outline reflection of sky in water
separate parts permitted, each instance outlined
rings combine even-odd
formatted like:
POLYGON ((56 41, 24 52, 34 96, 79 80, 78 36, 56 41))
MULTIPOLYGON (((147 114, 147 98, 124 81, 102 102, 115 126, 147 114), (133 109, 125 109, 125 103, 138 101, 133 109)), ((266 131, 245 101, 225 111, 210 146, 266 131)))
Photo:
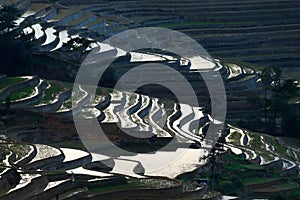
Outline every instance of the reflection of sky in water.
POLYGON ((67 30, 62 30, 64 31, 59 32, 59 43, 55 48, 50 51, 52 51, 56 50, 62 47, 63 45, 63 43, 67 43, 70 39, 68 35, 67 30))
POLYGON ((190 58, 191 63, 190 70, 194 70, 209 69, 213 69, 215 67, 215 63, 209 60, 208 58, 206 59, 199 56, 195 57, 190 58))
POLYGON ((176 60, 176 58, 173 58, 175 57, 159 54, 142 53, 138 52, 130 52, 131 58, 130 62, 136 62, 153 61, 159 61, 172 60, 176 60))
POLYGON ((63 161, 63 162, 67 162, 79 159, 80 158, 82 158, 89 155, 86 151, 79 150, 75 149, 65 148, 60 148, 60 149, 63 153, 65 157, 63 161))
MULTIPOLYGON (((122 156, 119 158, 114 159, 115 165, 112 172, 124 174, 133 176, 138 177, 138 175, 133 172, 133 168, 139 163, 143 166, 146 175, 157 176, 163 176, 173 178, 179 175, 188 171, 192 171, 201 165, 205 164, 205 160, 198 160, 204 153, 204 149, 185 149, 179 148, 175 151, 169 151, 171 152, 163 151, 158 151, 153 154, 140 153, 136 155, 132 156, 122 156), (157 163, 159 160, 159 164, 157 163)), ((96 157, 102 154, 97 154, 93 154, 93 158, 96 157)))
POLYGON ((35 32, 35 38, 38 39, 44 35, 44 32, 42 30, 42 26, 39 24, 35 24, 31 26, 34 30, 35 32))
POLYGON ((51 28, 47 28, 45 31, 47 38, 46 36, 46 40, 44 44, 41 44, 43 45, 41 46, 46 45, 54 41, 56 37, 54 34, 56 31, 52 26, 51 28))
MULTIPOLYGON (((110 51, 115 49, 115 47, 113 47, 108 44, 98 42, 97 45, 98 46, 99 44, 100 48, 100 52, 98 53, 102 53, 106 51, 110 51)), ((116 48, 117 52, 116 51, 116 55, 113 55, 117 57, 122 56, 123 56, 127 53, 123 50, 118 48, 116 48)))

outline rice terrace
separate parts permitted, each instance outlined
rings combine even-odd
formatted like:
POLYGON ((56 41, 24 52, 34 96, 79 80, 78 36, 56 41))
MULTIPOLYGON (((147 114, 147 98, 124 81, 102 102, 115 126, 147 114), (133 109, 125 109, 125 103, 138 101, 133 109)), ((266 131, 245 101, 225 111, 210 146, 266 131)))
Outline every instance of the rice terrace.
POLYGON ((91 199, 134 200, 141 199, 212 200, 247 199, 294 200, 300 199, 300 10, 300 2, 294 0, 77 0, 0 0, 0 200, 31 199, 91 199))

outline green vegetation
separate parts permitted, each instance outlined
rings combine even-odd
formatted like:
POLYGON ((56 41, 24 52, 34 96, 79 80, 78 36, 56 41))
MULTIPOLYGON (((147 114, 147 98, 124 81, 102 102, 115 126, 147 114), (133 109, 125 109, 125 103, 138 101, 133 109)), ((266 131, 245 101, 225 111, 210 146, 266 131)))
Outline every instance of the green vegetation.
POLYGON ((259 152, 259 155, 263 157, 266 161, 270 161, 274 160, 274 156, 270 155, 270 153, 266 152, 259 152))
POLYGON ((244 157, 236 155, 235 156, 223 155, 222 158, 222 160, 227 161, 225 162, 230 161, 247 161, 244 157))
POLYGON ((255 156, 252 151, 251 151, 247 149, 241 149, 251 157, 249 158, 253 158, 255 156))
POLYGON ((107 91, 112 94, 114 91, 114 89, 112 88, 107 88, 107 91))
MULTIPOLYGON (((86 91, 84 91, 79 88, 78 88, 74 90, 73 90, 72 94, 72 98, 70 98, 64 101, 63 105, 62 105, 61 109, 71 109, 73 107, 72 102, 76 103, 77 101, 77 103, 82 100, 86 93, 84 92, 86 91)), ((71 86, 71 84, 66 84, 67 86, 71 86)), ((76 106, 75 104, 74 106, 76 106)))
POLYGON ((266 141, 273 146, 274 146, 274 147, 276 151, 276 153, 280 154, 282 156, 290 159, 290 157, 287 153, 287 149, 286 147, 279 144, 276 138, 269 137, 265 137, 266 141))
POLYGON ((230 139, 232 144, 236 145, 240 145, 240 139, 242 135, 238 132, 236 130, 234 133, 233 131, 229 137, 229 139, 230 139))
POLYGON ((104 88, 97 87, 96 91, 96 95, 103 96, 107 94, 108 89, 104 88))
POLYGON ((233 171, 246 169, 249 170, 260 170, 265 169, 261 166, 256 164, 242 164, 234 162, 230 162, 232 163, 226 163, 224 166, 225 169, 233 171))
MULTIPOLYGON (((231 155, 225 155, 225 154, 218 157, 224 162, 223 169, 221 173, 218 181, 217 190, 227 195, 238 195, 242 199, 247 199, 253 196, 256 192, 260 193, 264 191, 271 192, 280 192, 285 191, 283 195, 291 197, 297 196, 297 191, 289 192, 287 191, 299 189, 299 185, 295 181, 293 176, 282 176, 276 173, 268 171, 262 166, 256 164, 252 164, 241 156, 231 155), (256 185, 260 185, 258 189, 256 185)), ((284 199, 290 199, 289 197, 284 199)))
POLYGON ((35 87, 26 87, 28 88, 24 88, 16 91, 10 94, 10 101, 16 101, 30 96, 35 93, 35 87))
POLYGON ((265 177, 267 178, 263 177, 264 178, 260 177, 250 177, 252 178, 247 178, 243 180, 243 181, 245 185, 249 185, 258 184, 271 182, 276 181, 281 179, 280 177, 276 178, 271 178, 265 177))
POLYGON ((62 106, 63 109, 71 109, 72 107, 72 99, 71 98, 65 101, 64 102, 62 106))
MULTIPOLYGON (((215 11, 212 5, 208 6, 208 15, 197 16, 193 22, 182 21, 194 19, 191 13, 185 18, 183 11, 189 11, 188 7, 181 10, 174 20, 171 15, 161 20, 150 12, 162 9, 157 9, 133 12, 117 4, 111 4, 117 7, 112 9, 108 5, 106 9, 110 12, 117 11, 107 16, 102 15, 105 23, 107 18, 108 29, 103 37, 95 31, 91 31, 99 41, 114 33, 118 30, 125 30, 130 27, 123 26, 122 21, 131 20, 135 15, 146 14, 145 16, 139 16, 141 22, 152 24, 164 24, 160 27, 173 27, 202 39, 211 51, 228 55, 232 54, 234 62, 224 59, 222 61, 263 71, 260 75, 265 87, 266 95, 262 99, 261 86, 250 85, 249 90, 253 86, 253 93, 246 94, 252 97, 249 102, 258 102, 259 106, 253 109, 261 110, 261 106, 265 106, 265 114, 266 130, 275 135, 297 136, 299 120, 299 106, 292 105, 299 100, 299 90, 295 90, 294 80, 284 80, 276 70, 264 71, 263 67, 240 62, 241 60, 257 58, 257 61, 271 59, 282 56, 300 57, 296 47, 286 53, 281 53, 269 47, 277 39, 284 40, 291 46, 291 36, 296 37, 290 29, 282 30, 286 27, 298 27, 298 23, 281 19, 286 23, 269 21, 274 12, 281 14, 280 10, 266 7, 259 5, 258 17, 268 16, 268 19, 262 19, 262 24, 249 10, 243 9, 241 19, 233 20, 234 13, 242 4, 229 6, 235 9, 226 10, 229 2, 224 3, 215 11), (289 31, 290 36, 284 36, 286 32, 276 36, 275 32, 289 31), (239 55, 238 50, 244 48, 248 49, 239 55), (211 36, 216 38, 217 44, 213 44, 211 36), (255 57, 255 51, 262 53, 255 57), (275 27, 279 30, 272 30, 273 23, 275 27), (221 27, 226 28, 222 34, 221 27), (265 47, 269 48, 271 52, 266 51, 265 47), (259 13, 264 13, 269 9, 266 15, 259 13), (270 35, 270 40, 265 35, 270 35), (259 23, 259 27, 253 26, 259 23), (239 48, 234 50, 233 46, 239 48), (121 12, 117 10, 121 7, 121 12), (251 49, 254 45, 255 50, 251 49)), ((0 53, 0 60, 3 61, 0 73, 11 74, 31 74, 36 73, 44 78, 51 76, 62 81, 69 81, 75 77, 78 65, 87 54, 87 49, 94 41, 84 38, 87 28, 78 31, 82 37, 72 39, 56 52, 40 52, 32 46, 32 35, 21 34, 18 29, 10 32, 15 26, 14 21, 20 15, 15 7, 0 7, 0 53), (32 51, 36 56, 32 66, 32 51)), ((296 175, 292 178, 288 176, 284 177, 274 174, 273 169, 251 163, 243 157, 247 153, 252 159, 255 153, 264 157, 267 161, 273 160, 275 156, 291 159, 287 151, 290 147, 285 143, 281 143, 280 138, 266 137, 266 142, 275 147, 275 152, 268 152, 260 134, 250 133, 250 147, 239 147, 245 154, 239 156, 219 154, 223 148, 224 143, 220 142, 212 150, 209 158, 211 164, 196 171, 193 175, 201 173, 201 177, 207 177, 212 180, 211 189, 218 190, 225 194, 239 195, 242 200, 244 194, 251 195, 251 186, 267 184, 276 181, 281 182, 261 189, 293 189, 299 189, 299 185, 292 179, 296 180, 296 175)), ((10 140, 18 134, 20 140, 27 140, 36 143, 46 141, 59 147, 66 146, 75 148, 79 146, 84 147, 81 143, 70 119, 59 119, 54 115, 35 113, 26 109, 21 113, 16 109, 5 109, 12 113, 7 112, 6 120, 3 126, 3 133, 7 131, 10 140), (23 132, 23 125, 27 125, 23 132)), ((135 180, 127 179, 128 183, 114 186, 87 188, 73 184, 68 192, 62 194, 60 198, 71 196, 78 193, 91 194, 111 191, 149 187, 154 188, 169 184, 161 180, 135 180)), ((106 90, 97 88, 96 95, 104 95, 107 91, 113 93, 113 86, 120 71, 116 72, 117 67, 110 67, 103 75, 98 85, 110 87, 106 90)), ((51 102, 66 87, 58 82, 51 81, 49 87, 44 92, 42 103, 46 104, 51 102)), ((1 151, 5 157, 9 151, 16 153, 18 159, 25 157, 31 150, 30 145, 14 144, 3 144, 8 151, 1 151)), ((86 6, 76 6, 65 9, 56 4, 55 8, 59 8, 55 19, 61 19, 79 11, 86 6)), ((15 101, 32 95, 35 91, 35 87, 27 87, 10 94, 10 100, 15 101)), ((25 79, 12 77, 0 82, 0 90, 25 79)), ((229 138, 234 145, 240 145, 241 135, 238 131, 231 133, 229 138)), ((68 25, 78 24, 92 15, 86 9, 83 16, 68 23, 68 25)), ((162 100, 168 114, 172 113, 174 106, 174 102, 169 100, 162 100)), ((67 99, 59 110, 72 109, 72 99, 67 99)), ((127 72, 127 56, 118 64, 122 72, 127 72)), ((65 171, 61 169, 54 172, 55 178, 68 177, 65 171)), ((78 90, 76 102, 81 100, 85 93, 78 90)), ((242 81, 255 76, 254 74, 236 78, 242 81)), ((252 127, 251 122, 246 124, 254 130, 263 130, 258 125, 252 127)), ((52 154, 46 146, 42 151, 41 155, 52 154)), ((132 145, 132 149, 140 151, 142 145, 132 145)), ((234 75, 240 74, 242 68, 234 68, 234 75)), ((92 117, 92 112, 81 112, 86 117, 92 117)), ((77 177, 90 181, 89 176, 81 175, 77 177)), ((294 191, 290 196, 300 196, 300 192, 294 191)), ((118 140, 120 136, 112 134, 111 139, 118 140)), ((244 97, 233 96, 234 101, 238 101, 244 97)), ((135 100, 136 96, 130 97, 130 104, 135 100)), ((73 89, 73 84, 68 82, 67 86, 73 89)), ((284 7, 282 11, 288 12, 289 7, 284 7)), ((169 7, 166 12, 172 11, 174 7, 169 7)), ((261 116, 253 119, 263 121, 261 116)), ((112 123, 107 127, 113 131, 112 123)), ((300 151, 296 151, 298 158, 300 158, 300 151)), ((47 9, 46 14, 50 13, 52 9, 47 9)), ((136 26, 135 21, 133 20, 131 26, 136 26)), ((249 6, 256 2, 248 2, 249 6)), ((174 10, 182 6, 178 4, 174 10)), ((294 144, 295 149, 300 144, 294 144)), ((0 166, 0 173, 4 168, 0 166)), ((44 28, 48 25, 45 21, 44 28)), ((54 3, 57 0, 49 0, 54 3)), ((294 18, 294 14, 288 17, 294 18)), ((94 136, 89 136, 92 140, 94 136)), ((202 1, 201 5, 205 5, 202 1)), ((214 6, 218 6, 217 2, 214 6)), ((205 6, 201 9, 205 10, 205 6)))
POLYGON ((18 77, 9 77, 4 80, 0 82, 0 89, 3 89, 7 87, 8 86, 13 85, 17 83, 19 83, 25 80, 24 78, 18 77))
POLYGON ((71 88, 72 89, 74 85, 73 83, 67 82, 63 82, 63 84, 69 88, 71 88))
POLYGON ((236 195, 242 191, 244 190, 244 186, 240 179, 225 180, 223 179, 219 181, 219 186, 218 184, 217 190, 224 194, 232 195, 236 195))
POLYGON ((299 197, 300 195, 300 190, 296 190, 298 191, 294 191, 287 194, 288 197, 292 199, 293 197, 295 199, 299 197))
POLYGON ((274 68, 265 68, 261 74, 261 79, 264 85, 265 93, 264 99, 265 103, 264 114, 265 128, 266 132, 271 132, 269 133, 276 136, 281 135, 288 137, 299 137, 299 126, 297 126, 300 122, 299 104, 294 104, 292 100, 299 97, 299 88, 296 81, 291 79, 283 80, 281 70, 274 68), (267 97, 267 93, 272 95, 271 97, 267 97))
POLYGON ((280 184, 280 188, 287 189, 294 189, 299 188, 299 186, 296 182, 290 181, 289 182, 282 184, 280 184))
POLYGON ((252 148, 257 150, 262 149, 264 149, 264 144, 262 142, 261 138, 259 134, 255 134, 249 133, 248 135, 251 137, 250 144, 252 148))
MULTIPOLYGON (((261 137, 262 136, 258 133, 255 133, 251 132, 247 134, 251 137, 250 144, 251 148, 254 149, 255 149, 256 153, 263 157, 266 161, 270 161, 274 160, 274 155, 266 149, 261 137)), ((282 145, 278 142, 278 139, 265 135, 264 138, 265 142, 270 145, 276 148, 276 153, 285 158, 289 159, 293 158, 287 153, 287 149, 288 149, 286 146, 282 145)), ((298 154, 298 152, 294 152, 297 154, 298 154)))
POLYGON ((48 82, 50 83, 50 87, 44 91, 44 97, 42 101, 41 100, 42 105, 44 103, 50 103, 48 102, 54 100, 59 93, 63 91, 64 88, 63 87, 61 84, 61 83, 56 82, 52 81, 53 82, 48 82))

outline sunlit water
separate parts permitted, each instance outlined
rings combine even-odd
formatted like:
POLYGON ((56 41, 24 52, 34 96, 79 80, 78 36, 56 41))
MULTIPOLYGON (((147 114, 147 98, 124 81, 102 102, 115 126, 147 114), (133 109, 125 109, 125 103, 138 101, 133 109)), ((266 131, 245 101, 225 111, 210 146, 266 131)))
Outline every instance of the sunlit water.
POLYGON ((53 49, 50 51, 54 51, 62 47, 64 43, 66 43, 70 40, 67 30, 62 30, 64 31, 59 32, 59 42, 57 46, 53 49))
POLYGON ((35 32, 35 38, 38 39, 44 35, 44 32, 42 30, 42 26, 39 24, 35 24, 31 26, 34 30, 35 32))
POLYGON ((49 44, 55 40, 56 38, 57 37, 53 34, 57 31, 52 27, 51 28, 47 28, 45 31, 47 38, 46 36, 46 41, 41 45, 43 46, 49 44))

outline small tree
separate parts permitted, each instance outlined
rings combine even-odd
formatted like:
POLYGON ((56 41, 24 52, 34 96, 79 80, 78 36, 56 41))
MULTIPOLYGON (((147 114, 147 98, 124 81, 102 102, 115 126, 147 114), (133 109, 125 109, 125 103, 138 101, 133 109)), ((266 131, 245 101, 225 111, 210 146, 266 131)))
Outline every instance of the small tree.
POLYGON ((4 6, 0 8, 0 52, 1 52, 0 56, 1 64, 0 72, 9 75, 16 75, 20 74, 29 73, 29 69, 31 62, 31 47, 30 43, 32 35, 27 35, 19 31, 12 31, 12 29, 17 30, 15 21, 20 17, 20 13, 16 7, 12 6, 4 6))
MULTIPOLYGON (((268 116, 267 118, 268 107, 277 102, 278 101, 273 101, 272 103, 272 100, 268 99, 268 92, 272 91, 273 92, 280 86, 281 82, 281 72, 279 69, 275 68, 264 68, 261 73, 260 76, 261 79, 264 86, 264 114, 265 130, 267 130, 267 122, 268 116)), ((274 127, 273 131, 276 131, 276 119, 274 119, 274 127)), ((274 115, 276 118, 276 110, 274 110, 274 115)), ((275 97, 274 94, 272 99, 276 98, 276 95, 275 97)), ((275 109, 277 108, 275 107, 274 107, 275 109)))
POLYGON ((293 103, 293 99, 298 99, 299 95, 298 90, 299 92, 299 89, 295 81, 291 79, 288 79, 283 82, 281 86, 277 88, 276 93, 276 98, 273 100, 275 101, 274 106, 279 115, 279 116, 281 120, 281 132, 288 134, 285 136, 298 136, 298 121, 299 123, 298 114, 298 105, 293 103))
POLYGON ((224 145, 226 144, 226 140, 225 138, 228 133, 228 130, 230 129, 224 128, 221 135, 215 145, 207 156, 204 156, 200 159, 209 159, 209 160, 211 164, 211 188, 214 189, 217 184, 218 186, 219 182, 219 173, 220 172, 216 171, 217 165, 216 166, 217 155, 218 155, 225 152, 224 145))
POLYGON ((11 5, 10 6, 6 6, 0 7, 0 34, 4 34, 10 32, 11 29, 17 26, 15 22, 20 16, 20 14, 18 10, 15 6, 11 5))
POLYGON ((265 129, 270 131, 274 135, 278 135, 278 134, 286 136, 297 136, 296 132, 297 132, 299 120, 298 105, 292 102, 299 97, 299 89, 296 82, 291 79, 286 80, 282 80, 281 75, 281 71, 276 68, 265 68, 261 74, 261 78, 264 85, 265 91, 265 129), (269 124, 271 126, 267 126, 267 117, 267 112, 272 113, 273 122, 269 124), (268 99, 267 95, 268 91, 270 95, 268 99))
POLYGON ((265 129, 267 129, 267 108, 268 102, 267 95, 267 91, 270 87, 272 81, 271 72, 270 68, 264 68, 261 74, 261 79, 264 86, 264 115, 265 129))
POLYGON ((77 37, 71 39, 66 43, 64 43, 61 49, 62 50, 66 52, 70 52, 71 54, 72 60, 76 63, 81 63, 82 60, 86 57, 87 53, 91 51, 92 44, 97 42, 86 38, 77 37))

